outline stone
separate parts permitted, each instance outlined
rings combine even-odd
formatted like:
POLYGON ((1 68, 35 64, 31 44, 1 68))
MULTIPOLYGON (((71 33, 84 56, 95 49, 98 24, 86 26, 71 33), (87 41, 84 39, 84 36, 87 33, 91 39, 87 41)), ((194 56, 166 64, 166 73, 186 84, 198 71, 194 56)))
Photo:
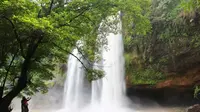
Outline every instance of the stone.
POLYGON ((196 104, 192 106, 187 109, 187 112, 200 112, 200 104, 196 104))

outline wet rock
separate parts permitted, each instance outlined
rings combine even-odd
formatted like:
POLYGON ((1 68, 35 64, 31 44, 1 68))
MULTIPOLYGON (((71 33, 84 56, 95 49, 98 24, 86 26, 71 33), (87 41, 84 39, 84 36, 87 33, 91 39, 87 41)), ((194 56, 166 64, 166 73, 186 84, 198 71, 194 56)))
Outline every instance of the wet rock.
POLYGON ((196 104, 192 106, 187 109, 187 112, 200 112, 200 104, 196 104))
POLYGON ((194 98, 194 88, 190 86, 176 86, 172 87, 158 88, 154 87, 156 86, 148 85, 134 85, 136 86, 132 86, 128 88, 127 89, 127 95, 133 102, 137 103, 135 99, 135 98, 139 99, 139 103, 143 105, 148 105, 146 106, 153 104, 146 101, 147 100, 153 101, 162 106, 173 106, 177 107, 182 106, 188 106, 188 107, 195 104, 199 104, 200 102, 200 100, 194 98))

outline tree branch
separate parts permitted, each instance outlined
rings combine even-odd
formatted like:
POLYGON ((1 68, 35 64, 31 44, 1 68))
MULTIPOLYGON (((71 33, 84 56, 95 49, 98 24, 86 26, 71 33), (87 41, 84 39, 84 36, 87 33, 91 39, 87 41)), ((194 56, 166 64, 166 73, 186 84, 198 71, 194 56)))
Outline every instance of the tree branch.
MULTIPOLYGON (((73 46, 75 46, 75 47, 80 54, 82 58, 83 56, 84 60, 86 60, 90 66, 94 66, 93 62, 92 64, 92 62, 88 60, 87 56, 84 54, 80 47, 79 47, 75 44, 72 43, 73 40, 69 38, 64 38, 69 41, 67 42, 69 43, 73 46)), ((104 66, 96 65, 95 66, 97 67, 102 67, 104 66)))
MULTIPOLYGON (((91 9, 91 6, 87 6, 89 7, 85 7, 85 9, 82 9, 80 13, 70 19, 68 23, 62 24, 61 23, 60 27, 66 26, 70 26, 70 23, 77 18, 81 16, 86 12, 91 9)), ((98 2, 97 3, 98 5, 98 2)))
POLYGON ((80 16, 82 16, 86 11, 90 10, 90 7, 86 7, 88 8, 85 8, 85 10, 83 10, 78 14, 70 19, 69 23, 73 22, 72 21, 80 16))
MULTIPOLYGON (((91 70, 85 66, 85 65, 77 56, 70 52, 62 48, 55 43, 52 43, 53 45, 63 51, 64 51, 69 54, 76 58, 82 65, 87 72, 94 73, 98 75, 98 76, 102 76, 103 75, 97 72, 98 71, 91 70)), ((96 78, 95 79, 96 81, 96 78)))
POLYGON ((62 48, 55 43, 52 43, 53 45, 63 51, 64 51, 69 54, 76 58, 83 66, 87 71, 88 69, 85 65, 77 56, 70 52, 62 48))
POLYGON ((50 15, 53 7, 54 0, 51 0, 51 1, 48 13, 47 15, 50 15))
POLYGON ((11 102, 13 98, 17 96, 23 89, 27 87, 28 81, 28 72, 30 69, 31 60, 33 57, 39 45, 43 38, 43 34, 42 34, 43 32, 35 32, 31 35, 35 36, 35 38, 32 38, 32 39, 28 46, 28 51, 27 49, 25 60, 24 60, 21 68, 21 72, 16 86, 14 86, 12 90, 2 98, 1 102, 4 102, 0 104, 0 108, 1 110, 6 108, 6 106, 10 105, 11 102), (38 34, 39 33, 39 35, 35 35, 33 34, 38 34))
MULTIPOLYGON (((3 93, 5 86, 6 81, 11 67, 16 56, 18 52, 18 50, 17 50, 13 57, 12 58, 12 59, 9 65, 7 70, 5 71, 7 71, 6 74, 6 75, 3 81, 3 85, 1 86, 2 88, 2 92, 1 90, 3 96, 3 93)), ((0 96, 1 98, 3 97, 1 96, 0 96)))
POLYGON ((13 20, 11 20, 7 17, 3 15, 0 15, 0 18, 2 18, 6 20, 11 24, 13 31, 15 35, 15 37, 17 40, 20 46, 22 56, 25 57, 23 50, 22 42, 21 41, 18 34, 14 24, 12 21, 13 20))

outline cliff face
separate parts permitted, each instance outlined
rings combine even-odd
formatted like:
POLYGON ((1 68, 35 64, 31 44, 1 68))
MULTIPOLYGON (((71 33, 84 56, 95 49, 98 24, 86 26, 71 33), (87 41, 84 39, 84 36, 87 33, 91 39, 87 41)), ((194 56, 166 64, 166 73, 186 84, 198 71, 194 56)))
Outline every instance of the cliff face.
POLYGON ((165 81, 161 82, 156 85, 157 88, 169 87, 180 86, 193 86, 191 87, 198 85, 200 85, 200 67, 196 67, 196 68, 191 69, 186 72, 187 73, 181 74, 180 73, 175 75, 171 74, 168 77, 165 81))
POLYGON ((130 83, 127 84, 127 94, 131 99, 137 103, 140 103, 144 105, 149 105, 153 104, 148 102, 148 101, 152 101, 159 104, 159 105, 168 106, 188 106, 196 103, 200 103, 200 100, 195 98, 194 97, 194 88, 196 85, 200 85, 200 67, 198 67, 193 69, 192 69, 187 72, 184 74, 173 75, 173 74, 168 75, 167 79, 164 81, 160 82, 155 85, 130 85, 130 83), (135 99, 140 99, 136 101, 135 100, 135 99))
POLYGON ((146 106, 153 104, 146 101, 154 102, 160 105, 167 106, 182 106, 191 105, 199 102, 197 98, 196 100, 193 96, 194 90, 191 86, 182 86, 172 87, 156 88, 155 86, 153 87, 145 87, 137 86, 133 86, 127 89, 127 94, 134 102, 139 103, 143 105, 148 105, 146 106), (140 102, 135 101, 135 98, 140 100, 138 101, 140 102))

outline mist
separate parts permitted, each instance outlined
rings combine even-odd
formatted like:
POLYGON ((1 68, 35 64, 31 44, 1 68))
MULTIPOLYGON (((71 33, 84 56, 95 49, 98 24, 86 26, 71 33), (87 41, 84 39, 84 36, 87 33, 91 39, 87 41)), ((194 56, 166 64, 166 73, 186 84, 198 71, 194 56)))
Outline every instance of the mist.
MULTIPOLYGON (((52 110, 50 111, 55 110, 57 110, 62 107, 63 99, 63 88, 61 87, 55 86, 51 88, 50 88, 48 92, 44 94, 40 93, 36 93, 33 97, 32 95, 30 102, 29 100, 29 109, 30 111, 35 110, 52 110)), ((21 98, 15 98, 12 102, 11 106, 13 107, 14 112, 21 112, 21 98)))

